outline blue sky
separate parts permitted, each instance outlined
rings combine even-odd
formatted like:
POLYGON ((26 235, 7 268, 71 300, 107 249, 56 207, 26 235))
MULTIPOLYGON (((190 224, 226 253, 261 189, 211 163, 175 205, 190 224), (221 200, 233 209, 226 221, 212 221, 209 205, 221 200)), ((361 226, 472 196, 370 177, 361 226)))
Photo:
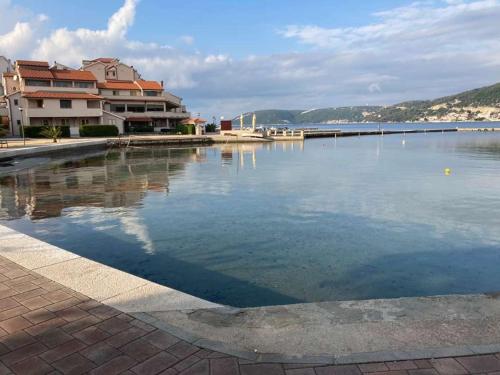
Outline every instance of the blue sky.
POLYGON ((366 104, 391 104, 406 100, 432 98, 500 81, 500 0, 426 0, 417 2, 397 0, 361 1, 295 0, 186 0, 182 1, 128 0, 43 0, 0 0, 0 54, 13 58, 35 58, 61 62, 78 67, 82 59, 103 56, 116 56, 140 69, 146 78, 164 80, 169 90, 183 97, 189 108, 206 116, 219 115, 231 116, 241 112, 270 108, 304 109, 366 104))

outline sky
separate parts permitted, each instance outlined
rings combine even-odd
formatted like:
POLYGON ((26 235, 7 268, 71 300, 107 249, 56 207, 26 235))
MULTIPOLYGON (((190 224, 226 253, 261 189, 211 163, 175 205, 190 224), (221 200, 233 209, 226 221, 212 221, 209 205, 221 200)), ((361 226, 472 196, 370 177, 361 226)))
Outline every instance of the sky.
POLYGON ((0 0, 0 54, 13 59, 31 59, 55 61, 78 68, 83 58, 114 57, 137 68, 145 79, 163 80, 168 91, 181 96, 190 111, 208 118, 223 116, 230 118, 240 113, 263 109, 306 109, 358 105, 388 105, 407 100, 429 99, 499 82, 500 76, 500 0, 428 0, 416 1, 390 0, 309 0, 185 0, 181 1, 159 0, 0 0))

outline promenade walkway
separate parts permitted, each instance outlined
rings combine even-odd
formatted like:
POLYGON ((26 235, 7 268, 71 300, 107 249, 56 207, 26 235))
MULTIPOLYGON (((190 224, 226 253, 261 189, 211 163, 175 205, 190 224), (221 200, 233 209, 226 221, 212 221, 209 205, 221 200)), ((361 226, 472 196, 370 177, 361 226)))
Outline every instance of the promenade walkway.
POLYGON ((368 373, 402 375, 429 375, 500 374, 500 354, 438 359, 426 359, 409 361, 337 366, 320 366, 293 364, 257 363, 194 346, 144 322, 78 293, 0 256, 0 374, 161 374, 165 375, 184 374, 228 375, 232 374, 251 375, 358 375, 368 373))

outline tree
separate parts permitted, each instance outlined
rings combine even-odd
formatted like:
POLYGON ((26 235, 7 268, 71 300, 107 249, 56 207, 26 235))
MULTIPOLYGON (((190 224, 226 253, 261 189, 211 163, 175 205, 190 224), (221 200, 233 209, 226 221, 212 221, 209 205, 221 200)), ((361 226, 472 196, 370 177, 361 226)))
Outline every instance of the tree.
POLYGON ((60 138, 62 134, 61 128, 53 125, 52 126, 48 126, 43 129, 40 134, 45 137, 53 140, 54 143, 57 143, 58 138, 60 138))

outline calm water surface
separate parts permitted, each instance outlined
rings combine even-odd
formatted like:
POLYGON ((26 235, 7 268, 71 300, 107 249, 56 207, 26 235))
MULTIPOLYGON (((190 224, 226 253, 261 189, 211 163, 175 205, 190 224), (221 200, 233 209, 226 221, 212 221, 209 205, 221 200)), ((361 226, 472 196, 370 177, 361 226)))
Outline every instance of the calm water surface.
POLYGON ((202 148, 169 149, 163 148, 138 148, 83 155, 72 158, 29 161, 37 164, 25 169, 22 164, 9 167, 0 178, 0 217, 6 225, 87 257, 146 278, 216 302, 238 306, 252 306, 317 301, 500 291, 500 133, 460 133, 378 136, 308 140, 302 143, 278 143, 259 145, 224 145, 202 148), (445 168, 451 168, 451 175, 444 174, 445 168))

